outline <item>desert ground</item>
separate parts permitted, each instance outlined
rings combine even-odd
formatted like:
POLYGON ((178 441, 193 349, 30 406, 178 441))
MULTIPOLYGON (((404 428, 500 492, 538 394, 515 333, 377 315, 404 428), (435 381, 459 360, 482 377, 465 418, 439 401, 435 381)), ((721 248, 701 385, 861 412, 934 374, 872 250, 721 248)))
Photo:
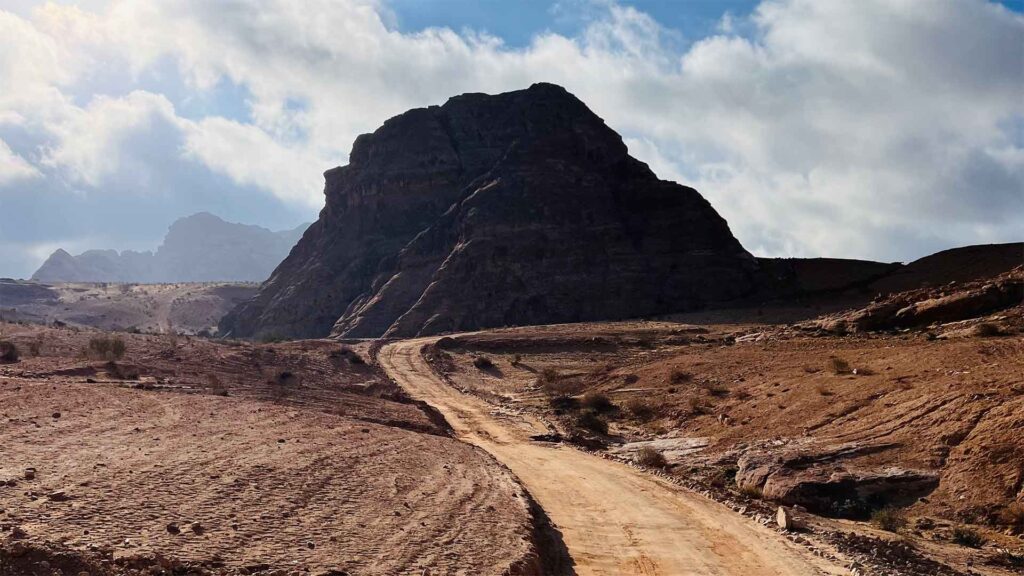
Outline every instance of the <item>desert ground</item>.
POLYGON ((739 308, 636 321, 522 327, 402 340, 307 340, 266 344, 180 335, 119 333, 72 326, 0 323, 0 423, 0 575, 254 574, 761 575, 1009 575, 1024 570, 1024 431, 1024 305, 1019 303, 1024 269, 998 277, 898 293, 840 312, 816 304, 739 308))
POLYGON ((538 562, 531 505, 514 476, 482 451, 448 437, 443 421, 405 395, 357 351, 330 341, 267 345, 215 343, 198 338, 120 334, 126 350, 119 357, 89 343, 112 337, 104 332, 5 324, 2 337, 24 352, 19 362, 0 365, 0 538, 6 543, 0 556, 0 575, 129 573, 336 574, 482 574, 526 574, 538 562))
POLYGON ((192 335, 216 331, 216 324, 225 313, 238 303, 251 297, 257 289, 257 283, 180 283, 158 284, 74 283, 43 284, 34 282, 0 279, 0 320, 40 323, 54 323, 116 331, 133 331, 162 334, 172 332, 192 335))

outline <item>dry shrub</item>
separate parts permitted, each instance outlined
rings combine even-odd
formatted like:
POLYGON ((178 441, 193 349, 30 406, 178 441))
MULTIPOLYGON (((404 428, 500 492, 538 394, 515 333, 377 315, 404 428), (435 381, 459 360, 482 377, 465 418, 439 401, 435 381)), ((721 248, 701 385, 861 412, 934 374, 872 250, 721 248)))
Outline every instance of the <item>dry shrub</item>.
POLYGON ((139 370, 135 367, 118 365, 115 361, 109 361, 105 367, 108 374, 112 377, 119 380, 138 380, 140 376, 139 370))
POLYGON ((42 351, 43 345, 43 341, 41 337, 39 337, 29 342, 28 347, 29 352, 30 356, 36 357, 40 356, 42 351))
POLYGON ((761 487, 757 486, 749 485, 741 486, 739 489, 740 494, 752 499, 763 499, 763 491, 761 487))
POLYGON ((477 369, 482 370, 489 370, 494 368, 495 366, 492 360, 485 356, 478 356, 473 359, 473 364, 477 369))
POLYGON ((624 383, 628 385, 633 384, 639 381, 639 377, 635 374, 626 374, 624 377, 624 383))
POLYGON ((744 389, 739 389, 732 393, 733 397, 739 400, 746 400, 751 398, 752 394, 748 390, 744 389))
POLYGON ((1014 502, 1009 505, 1000 513, 999 520, 1001 524, 1008 526, 1018 533, 1024 532, 1024 503, 1020 502, 1014 502))
POLYGON ((229 395, 228 389, 227 388, 220 379, 216 373, 212 373, 207 376, 209 390, 212 394, 225 397, 229 395))
POLYGON ((705 382, 701 385, 709 395, 717 397, 729 396, 729 389, 725 385, 715 382, 705 382))
POLYGON ((20 358, 20 353, 18 347, 13 342, 6 340, 0 340, 0 363, 11 363, 18 362, 20 358))
POLYGON ((644 421, 652 419, 655 415, 655 409, 641 399, 635 398, 627 401, 624 406, 627 412, 637 419, 644 421))
POLYGON ((298 375, 288 370, 283 370, 278 373, 276 377, 276 383, 283 387, 290 387, 298 385, 300 380, 298 375))
POLYGON ((91 358, 95 358, 112 361, 121 359, 124 355, 126 351, 126 345, 123 339, 118 336, 113 336, 107 337, 98 336, 90 338, 83 355, 91 358))
POLYGON ((952 537, 953 542, 966 547, 975 548, 979 548, 985 544, 987 540, 977 531, 971 528, 963 527, 958 527, 953 530, 952 537))
POLYGON ((636 462, 641 465, 647 467, 663 469, 668 466, 667 460, 665 459, 664 455, 652 447, 648 446, 644 446, 638 451, 636 457, 636 462))
POLYGON ((824 396, 832 396, 833 392, 824 385, 819 383, 815 386, 815 390, 817 391, 819 395, 824 396))
POLYGON ((674 384, 679 384, 691 381, 693 377, 692 374, 682 370, 676 369, 671 372, 670 377, 670 382, 674 384))
POLYGON ((702 399, 695 397, 691 397, 688 402, 689 407, 691 414, 697 415, 701 415, 710 413, 710 408, 702 399))
POLYGON ((976 325, 971 329, 972 335, 980 337, 993 337, 1002 335, 1002 331, 999 326, 993 323, 984 322, 976 325))
POLYGON ((581 403, 584 407, 598 413, 605 413, 613 411, 616 407, 615 406, 607 395, 594 392, 590 392, 583 396, 581 403))
POLYGON ((555 411, 571 411, 579 408, 579 401, 574 397, 567 395, 557 395, 549 398, 549 404, 555 411))
POLYGON ((583 411, 574 419, 573 423, 576 428, 587 430, 594 433, 601 434, 608 434, 608 424, 601 416, 591 411, 583 411))
POLYGON ((709 479, 710 485, 717 488, 724 488, 734 482, 738 470, 734 467, 730 467, 728 468, 719 468, 709 479))
POLYGON ((576 383, 563 377, 551 368, 544 368, 538 376, 537 381, 538 385, 548 394, 554 396, 575 394, 578 387, 576 383))
POLYGON ((871 521, 883 530, 891 532, 899 532, 906 524, 906 520, 904 514, 900 510, 890 507, 886 507, 875 511, 871 515, 871 521))
POLYGON ((835 356, 831 356, 826 363, 826 367, 828 371, 835 375, 848 374, 852 372, 850 365, 846 360, 835 356))

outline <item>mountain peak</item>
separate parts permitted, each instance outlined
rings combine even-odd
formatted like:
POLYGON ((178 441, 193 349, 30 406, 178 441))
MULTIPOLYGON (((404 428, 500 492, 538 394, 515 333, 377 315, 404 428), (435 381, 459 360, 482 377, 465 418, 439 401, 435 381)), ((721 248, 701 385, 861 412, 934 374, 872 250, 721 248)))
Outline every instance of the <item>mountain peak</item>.
POLYGON ((272 334, 283 336, 406 336, 494 326, 625 318, 685 310, 748 292, 753 261, 708 203, 693 189, 657 179, 645 164, 629 156, 621 137, 581 101, 560 86, 540 82, 527 89, 493 95, 471 93, 454 97, 441 106, 413 109, 387 120, 378 130, 355 139, 349 164, 326 172, 325 211, 253 300, 238 307, 222 321, 221 329, 237 336, 272 334))

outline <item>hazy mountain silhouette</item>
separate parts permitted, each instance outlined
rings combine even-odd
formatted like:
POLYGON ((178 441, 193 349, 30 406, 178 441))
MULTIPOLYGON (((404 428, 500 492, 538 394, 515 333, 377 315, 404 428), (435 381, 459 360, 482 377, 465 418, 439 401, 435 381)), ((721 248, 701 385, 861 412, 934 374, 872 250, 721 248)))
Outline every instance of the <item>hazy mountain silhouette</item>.
POLYGON ((155 252, 143 251, 89 250, 74 257, 62 248, 55 251, 33 275, 32 280, 43 282, 133 282, 142 283, 232 281, 263 281, 286 256, 308 226, 304 224, 292 230, 273 231, 257 226, 227 222, 212 214, 201 212, 175 221, 170 227, 161 245, 155 252))

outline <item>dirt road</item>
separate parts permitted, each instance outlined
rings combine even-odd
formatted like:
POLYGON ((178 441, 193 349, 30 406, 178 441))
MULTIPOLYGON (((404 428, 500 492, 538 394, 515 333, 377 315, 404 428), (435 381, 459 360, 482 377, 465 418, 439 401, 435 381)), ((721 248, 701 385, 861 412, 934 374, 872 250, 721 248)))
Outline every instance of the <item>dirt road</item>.
POLYGON ((511 469, 521 480, 560 531, 579 575, 648 575, 671 576, 698 575, 786 576, 846 574, 847 570, 831 565, 719 504, 683 490, 650 474, 570 448, 531 442, 529 435, 547 432, 545 425, 532 418, 506 413, 484 401, 453 389, 436 376, 419 352, 429 338, 392 343, 381 350, 378 358, 386 371, 414 397, 426 401, 442 412, 462 440, 481 447, 511 469))

